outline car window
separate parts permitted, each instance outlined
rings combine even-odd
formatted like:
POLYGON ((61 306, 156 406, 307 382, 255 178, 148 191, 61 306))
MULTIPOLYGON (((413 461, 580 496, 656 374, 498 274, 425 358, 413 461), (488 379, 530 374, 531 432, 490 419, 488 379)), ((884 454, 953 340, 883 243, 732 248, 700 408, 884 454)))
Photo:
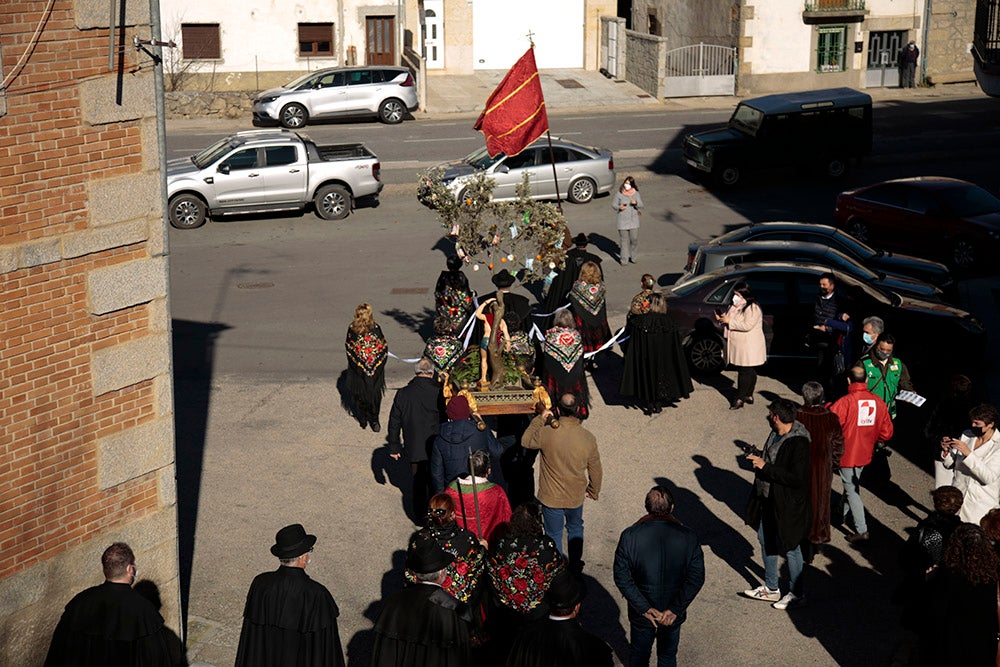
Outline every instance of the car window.
MULTIPOLYGON (((556 164, 563 163, 578 159, 578 158, 572 155, 566 148, 560 147, 553 147, 552 152, 552 161, 556 163, 556 164)), ((546 153, 545 157, 548 157, 546 153)))
POLYGON ((802 274, 798 274, 794 276, 794 289, 796 296, 796 303, 803 304, 815 303, 816 299, 819 294, 818 277, 812 275, 802 274))
POLYGON ((727 303, 729 294, 733 286, 733 283, 725 282, 711 293, 707 299, 707 302, 717 304, 727 303))
POLYGON ((765 310, 767 306, 774 306, 778 305, 783 306, 787 304, 787 295, 785 282, 783 278, 777 277, 773 278, 755 275, 747 278, 747 282, 752 292, 756 297, 758 301, 765 310))
POLYGON ((355 70, 347 73, 348 85, 364 85, 372 83, 372 70, 355 70))
POLYGON ((235 153, 228 157, 222 164, 227 165, 231 171, 250 169, 256 167, 257 163, 257 148, 251 148, 242 150, 235 153))
POLYGON ((276 146, 265 148, 266 160, 267 166, 277 166, 295 163, 297 159, 296 146, 276 146))
POLYGON ((391 80, 391 73, 384 70, 378 69, 370 70, 371 83, 376 83, 374 84, 382 83, 388 80, 391 80))
POLYGON ((907 188, 905 207, 909 211, 920 214, 927 214, 934 206, 933 202, 929 196, 924 192, 914 188, 907 188))
POLYGON ((344 72, 333 72, 322 76, 317 80, 318 87, 322 88, 342 86, 344 85, 344 72))
POLYGON ((535 156, 538 149, 525 149, 524 151, 514 156, 507 157, 503 163, 506 166, 511 170, 532 166, 535 164, 535 156))
POLYGON ((724 266, 730 266, 745 262, 745 255, 735 254, 733 255, 725 256, 724 266))
POLYGON ((1000 211, 1000 200, 989 192, 977 186, 962 186, 951 188, 943 189, 935 194, 943 212, 950 212, 954 215, 961 217, 977 216, 1000 211))
POLYGON ((902 208, 906 206, 906 193, 900 185, 896 184, 884 184, 884 185, 873 187, 859 194, 858 199, 884 205, 902 208))
POLYGON ((585 154, 571 149, 566 149, 569 156, 569 160, 575 161, 592 160, 591 156, 585 154))

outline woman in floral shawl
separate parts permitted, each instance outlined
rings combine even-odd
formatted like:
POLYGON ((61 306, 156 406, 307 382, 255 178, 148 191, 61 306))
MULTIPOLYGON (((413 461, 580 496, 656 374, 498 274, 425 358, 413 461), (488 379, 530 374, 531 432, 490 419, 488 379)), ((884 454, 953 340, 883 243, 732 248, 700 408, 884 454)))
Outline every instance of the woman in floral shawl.
MULTIPOLYGON (((414 533, 410 538, 408 550, 414 550, 418 539, 428 537, 435 540, 443 550, 455 556, 454 560, 446 569, 446 576, 441 585, 444 590, 461 602, 474 606, 478 601, 478 587, 485 570, 485 549, 473 532, 458 525, 455 518, 456 511, 452 497, 444 493, 438 493, 430 499, 427 517, 427 526, 414 533)), ((411 583, 416 583, 417 579, 411 570, 406 569, 403 576, 411 583)))
POLYGON ((464 324, 475 309, 474 299, 475 293, 471 288, 465 274, 461 270, 463 261, 456 255, 450 255, 447 260, 447 270, 440 272, 435 288, 435 306, 437 316, 446 318, 452 334, 458 334, 464 324))
POLYGON ((578 279, 571 288, 569 298, 576 326, 581 335, 584 352, 593 352, 605 344, 612 337, 607 319, 606 306, 606 292, 600 268, 595 262, 587 262, 582 265, 578 279))
POLYGON ((355 416, 364 430, 370 423, 373 432, 380 432, 379 416, 382 397, 385 389, 384 368, 388 353, 388 346, 379 325, 375 323, 372 308, 369 304, 363 303, 356 307, 354 318, 348 330, 345 345, 348 362, 347 377, 347 387, 353 398, 355 409, 355 416))
POLYGON ((572 315, 567 309, 556 312, 553 327, 546 332, 542 343, 541 374, 554 406, 563 394, 568 393, 574 394, 578 399, 580 419, 585 419, 589 414, 589 393, 584 371, 583 346, 580 332, 576 328, 572 315))
POLYGON ((543 603, 546 592, 554 577, 565 568, 565 561, 553 540, 544 534, 540 508, 535 502, 521 504, 513 511, 506 533, 497 540, 489 557, 488 568, 493 594, 493 603, 490 609, 490 622, 494 627, 490 635, 498 641, 512 641, 519 627, 530 621, 545 617, 548 607, 543 603))
POLYGON ((431 338, 427 339, 423 356, 429 359, 438 373, 445 373, 450 372, 451 368, 459 359, 463 352, 462 342, 453 334, 451 324, 449 319, 440 315, 434 318, 434 334, 431 338))

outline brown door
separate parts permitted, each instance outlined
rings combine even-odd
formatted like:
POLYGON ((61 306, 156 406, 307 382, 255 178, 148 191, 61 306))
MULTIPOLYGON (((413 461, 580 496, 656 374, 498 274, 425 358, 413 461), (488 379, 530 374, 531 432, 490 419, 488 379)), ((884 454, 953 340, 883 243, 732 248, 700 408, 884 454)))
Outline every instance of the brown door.
POLYGON ((366 65, 396 65, 394 42, 395 33, 394 24, 394 17, 386 17, 368 16, 366 20, 366 65))

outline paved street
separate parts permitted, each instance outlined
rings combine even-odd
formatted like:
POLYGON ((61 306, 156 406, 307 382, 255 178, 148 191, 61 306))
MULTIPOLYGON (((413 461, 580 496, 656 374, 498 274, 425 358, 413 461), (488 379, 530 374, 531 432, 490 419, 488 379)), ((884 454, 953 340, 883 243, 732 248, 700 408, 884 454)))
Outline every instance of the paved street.
MULTIPOLYGON (((343 222, 324 222, 311 213, 288 217, 242 217, 210 222, 203 229, 170 232, 171 307, 174 320, 182 584, 188 597, 189 658, 220 666, 233 662, 246 590, 254 574, 277 565, 267 551, 278 527, 297 521, 319 537, 309 574, 330 587, 341 609, 340 630, 350 665, 366 665, 378 600, 400 586, 405 542, 413 528, 401 510, 400 466, 383 455, 384 435, 361 430, 342 408, 343 338, 356 303, 371 302, 393 352, 402 357, 417 357, 430 330, 434 282, 450 249, 433 214, 415 201, 415 173, 433 163, 460 157, 481 144, 469 118, 440 116, 389 127, 368 123, 318 125, 307 132, 319 142, 363 141, 381 157, 387 188, 378 208, 359 209, 343 222)), ((899 493, 866 494, 872 546, 853 550, 838 531, 807 572, 809 606, 787 613, 736 596, 763 576, 756 536, 741 518, 753 474, 742 467, 734 439, 763 442, 767 399, 794 396, 803 379, 793 367, 770 367, 757 386, 761 401, 732 413, 724 396, 736 374, 698 380, 692 398, 652 419, 622 406, 617 393, 620 357, 602 363, 591 380, 593 415, 585 424, 598 438, 606 475, 600 502, 587 501, 585 554, 589 591, 582 623, 611 643, 620 659, 627 650, 625 608, 611 578, 611 560, 619 532, 643 514, 642 496, 656 482, 675 488, 678 517, 697 531, 705 546, 707 579, 682 631, 681 664, 885 664, 895 635, 896 613, 889 600, 896 579, 895 553, 928 497, 932 479, 921 467, 925 456, 918 439, 905 441, 890 462, 899 493)), ((612 329, 619 327, 644 271, 668 286, 684 264, 687 244, 753 220, 831 221, 835 193, 851 186, 918 173, 967 178, 996 192, 1000 183, 995 167, 1000 131, 994 130, 992 100, 935 98, 917 102, 884 102, 876 111, 878 130, 874 157, 840 184, 789 174, 755 180, 739 190, 720 195, 689 179, 679 160, 679 139, 686 131, 726 120, 727 109, 565 113, 551 119, 554 134, 614 149, 618 177, 634 174, 646 202, 638 264, 625 268, 616 264, 617 236, 607 196, 584 206, 563 205, 571 229, 591 233, 605 264, 612 329)), ((169 158, 188 154, 244 124, 173 123, 170 127, 169 158)), ((965 287, 966 305, 997 332, 996 280, 980 280, 965 287)), ((389 360, 383 425, 395 390, 412 376, 411 366, 389 360)), ((487 275, 468 272, 475 289, 492 291, 487 275)))

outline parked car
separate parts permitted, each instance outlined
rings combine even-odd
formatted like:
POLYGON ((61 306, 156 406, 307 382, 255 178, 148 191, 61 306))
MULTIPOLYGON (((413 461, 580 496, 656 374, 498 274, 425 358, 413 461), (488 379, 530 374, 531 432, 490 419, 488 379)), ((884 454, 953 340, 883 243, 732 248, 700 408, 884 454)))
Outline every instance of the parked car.
POLYGON ((698 249, 691 267, 676 283, 680 284, 699 275, 726 267, 751 263, 781 262, 794 261, 807 262, 825 266, 829 270, 848 275, 874 287, 895 291, 901 294, 934 301, 942 300, 942 291, 932 285, 909 277, 875 272, 835 249, 818 244, 795 241, 751 241, 749 242, 706 245, 698 249))
POLYGON ((744 101, 739 104, 725 127, 687 135, 684 140, 683 151, 685 162, 695 171, 709 174, 722 186, 735 186, 746 171, 780 167, 818 167, 830 177, 838 178, 844 175, 852 161, 860 159, 872 150, 872 100, 869 95, 849 88, 835 88, 822 90, 769 95, 744 101))
POLYGON ((385 124, 400 124, 408 112, 416 109, 418 105, 416 85, 410 70, 401 67, 372 66, 368 67, 347 67, 323 69, 306 74, 280 87, 264 91, 256 97, 253 107, 254 124, 278 123, 286 128, 295 129, 303 127, 311 120, 353 116, 375 116, 385 124))
POLYGON ((831 247, 876 272, 909 276, 931 284, 949 293, 954 290, 954 281, 947 267, 938 262, 874 249, 850 235, 831 226, 811 223, 791 222, 766 222, 749 224, 710 240, 699 240, 689 244, 688 261, 684 271, 689 271, 698 248, 707 245, 711 246, 750 241, 798 241, 818 244, 831 247))
MULTIPOLYGON (((786 262, 735 266, 704 274, 667 291, 669 312, 681 329, 689 361, 693 369, 702 372, 719 372, 725 365, 723 333, 715 319, 715 310, 730 305, 735 284, 746 281, 760 302, 764 315, 764 329, 769 359, 815 359, 815 352, 807 347, 807 334, 811 329, 819 278, 829 268, 811 263, 786 262)), ((880 316, 897 338, 897 351, 914 373, 923 382, 947 373, 973 372, 981 366, 986 344, 986 333, 982 324, 969 313, 946 304, 915 299, 878 289, 835 271, 839 291, 852 303, 854 351, 860 350, 861 320, 870 315, 880 316)))
POLYGON ((1000 199, 979 186, 961 180, 939 177, 917 177, 888 181, 844 192, 837 197, 834 216, 836 225, 865 242, 939 259, 956 269, 970 269, 986 262, 995 262, 1000 250, 1000 199))
POLYGON ((304 135, 287 130, 252 130, 235 133, 214 143, 193 156, 167 161, 168 218, 173 227, 184 229, 200 227, 208 218, 231 213, 257 213, 305 209, 311 205, 319 217, 328 220, 345 218, 351 212, 355 198, 377 197, 382 187, 379 158, 361 143, 318 145, 304 135))
MULTIPOLYGON (((493 196, 494 201, 517 200, 516 188, 522 183, 524 175, 528 175, 532 199, 555 199, 556 191, 552 164, 554 159, 560 196, 574 203, 587 203, 596 195, 611 192, 615 187, 615 175, 613 155, 609 149, 590 147, 553 136, 551 155, 547 139, 537 140, 515 156, 508 156, 501 152, 492 158, 484 147, 459 160, 442 164, 428 173, 433 173, 437 170, 442 181, 460 198, 465 187, 477 172, 482 172, 495 181, 493 196)), ((426 183, 418 192, 418 198, 425 203, 432 204, 428 199, 429 192, 426 183)))

